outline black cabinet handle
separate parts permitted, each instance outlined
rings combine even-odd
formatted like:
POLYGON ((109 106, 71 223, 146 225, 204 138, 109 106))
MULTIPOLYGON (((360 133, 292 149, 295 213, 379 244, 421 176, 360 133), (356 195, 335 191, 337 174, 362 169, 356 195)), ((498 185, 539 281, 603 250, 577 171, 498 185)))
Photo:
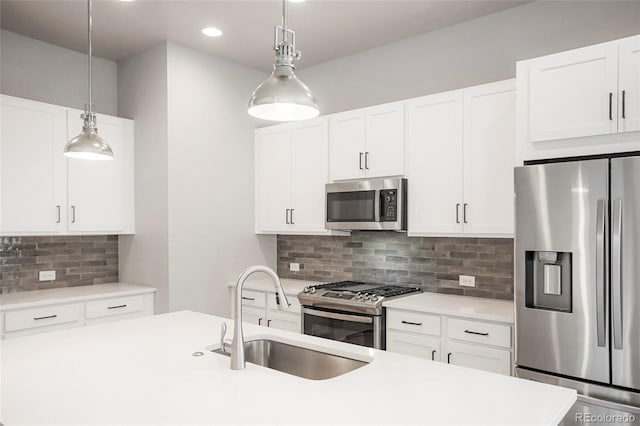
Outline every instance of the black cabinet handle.
POLYGON ((242 295, 241 299, 244 300, 254 301, 255 299, 256 298, 251 298, 243 296, 242 295))
POLYGON ((268 320, 267 323, 267 327, 270 327, 270 325, 272 321, 273 320, 268 320))
POLYGON ((359 169, 362 170, 363 170, 362 162, 363 152, 360 152, 359 155, 359 169))
POLYGON ((365 169, 369 170, 368 163, 369 152, 365 152, 365 169))
POLYGON ((32 319, 37 320, 52 319, 57 317, 58 316, 54 314, 54 315, 39 317, 35 317, 32 319))
POLYGON ((467 224, 467 209, 468 205, 469 204, 465 203, 463 205, 463 223, 467 224))
POLYGON ((289 217, 289 210, 291 209, 286 209, 285 216, 286 224, 290 224, 289 217))
POLYGON ((626 119, 626 113, 625 102, 626 92, 624 89, 622 92, 622 118, 625 119, 626 119))
POLYGON ((57 213, 57 219, 56 223, 60 223, 61 221, 61 207, 60 205, 56 205, 57 213))
POLYGON ((435 359, 436 350, 432 350, 432 360, 436 360, 435 359))
POLYGON ((459 224, 460 222, 459 215, 459 211, 460 205, 458 202, 456 205, 456 223, 459 224))
POLYGON ((126 304, 122 304, 124 305, 108 306, 108 309, 116 309, 128 307, 127 306, 126 304))
POLYGON ((417 322, 413 322, 402 320, 401 323, 411 325, 420 326, 424 323, 420 322, 419 323, 417 322))
POLYGON ((447 358, 447 363, 449 363, 450 365, 451 357, 452 353, 448 353, 447 358))
POLYGON ((483 336, 487 336, 490 334, 487 332, 478 332, 467 330, 463 331, 468 334, 478 335, 483 336))
POLYGON ((258 325, 261 325, 261 320, 262 322, 263 318, 259 318, 258 321, 258 325))
POLYGON ((609 92, 609 119, 612 120, 613 120, 612 109, 613 93, 611 92, 609 92))
POLYGON ((294 215, 293 217, 294 211, 296 209, 290 209, 290 224, 295 224, 294 219, 294 215))

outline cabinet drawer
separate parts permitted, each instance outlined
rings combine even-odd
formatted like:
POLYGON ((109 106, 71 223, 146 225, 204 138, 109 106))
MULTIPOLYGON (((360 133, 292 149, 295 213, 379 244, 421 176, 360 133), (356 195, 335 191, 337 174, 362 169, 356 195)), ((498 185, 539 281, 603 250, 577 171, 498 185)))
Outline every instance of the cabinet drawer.
POLYGON ((76 303, 74 304, 56 305, 22 310, 13 312, 11 311, 5 313, 5 331, 10 332, 64 324, 76 323, 81 324, 83 317, 83 303, 76 303))
POLYGON ((448 338, 503 347, 507 348, 511 348, 511 327, 507 325, 503 325, 458 319, 447 318, 447 333, 448 338))
POLYGON ((426 334, 436 336, 440 336, 441 332, 441 317, 417 312, 397 310, 387 310, 387 328, 396 330, 413 332, 422 334, 426 334))
POLYGON ((86 302, 86 319, 98 318, 102 317, 118 315, 135 312, 141 312, 144 308, 144 302, 143 295, 133 296, 96 300, 86 302))
POLYGON ((393 330, 389 330, 386 336, 386 351, 398 353, 436 361, 440 360, 440 338, 434 337, 415 335, 410 333, 400 332, 393 330))
POLYGON ((242 295, 242 306, 250 306, 264 308, 266 305, 266 294, 262 292, 247 290, 243 290, 242 295))
POLYGON ((287 310, 284 306, 281 310, 276 301, 276 293, 267 293, 267 306, 269 310, 275 310, 279 312, 301 314, 301 306, 298 299, 296 295, 287 294, 287 298, 290 305, 287 310))

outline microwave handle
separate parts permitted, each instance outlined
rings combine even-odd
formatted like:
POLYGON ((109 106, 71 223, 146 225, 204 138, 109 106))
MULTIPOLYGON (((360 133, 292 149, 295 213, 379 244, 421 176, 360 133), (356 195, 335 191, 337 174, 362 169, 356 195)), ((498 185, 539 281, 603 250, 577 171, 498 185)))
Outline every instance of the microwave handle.
POLYGON ((379 224, 381 217, 381 192, 379 189, 375 191, 374 202, 374 221, 379 224))

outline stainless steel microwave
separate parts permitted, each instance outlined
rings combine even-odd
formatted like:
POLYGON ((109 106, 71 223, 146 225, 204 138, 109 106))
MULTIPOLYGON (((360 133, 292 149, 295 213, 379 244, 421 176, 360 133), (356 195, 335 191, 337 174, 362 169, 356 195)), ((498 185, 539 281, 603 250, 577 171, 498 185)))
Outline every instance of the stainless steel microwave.
POLYGON ((326 184, 326 215, 325 225, 327 229, 344 230, 384 230, 407 231, 407 180, 403 178, 384 178, 380 179, 350 181, 326 184))

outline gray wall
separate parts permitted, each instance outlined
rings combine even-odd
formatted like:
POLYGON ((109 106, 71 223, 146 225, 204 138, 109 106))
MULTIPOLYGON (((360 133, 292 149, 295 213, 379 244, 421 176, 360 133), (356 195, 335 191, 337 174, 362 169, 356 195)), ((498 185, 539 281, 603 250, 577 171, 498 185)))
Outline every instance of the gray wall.
POLYGON ((168 250, 168 153, 167 102, 167 48, 165 43, 139 55, 118 63, 119 85, 119 111, 122 116, 135 120, 135 186, 136 235, 120 237, 120 280, 126 282, 157 287, 155 307, 158 313, 168 312, 170 300, 168 250))
POLYGON ((245 267, 257 263, 276 266, 276 236, 257 236, 254 232, 254 122, 246 112, 248 97, 257 84, 265 78, 264 74, 241 65, 173 43, 168 43, 169 206, 169 268, 171 287, 170 310, 187 309, 227 316, 230 314, 230 299, 226 283, 235 280, 245 267))
POLYGON ((300 70, 298 75, 316 94, 323 114, 336 112, 460 88, 515 77, 515 65, 516 61, 584 46, 640 33, 640 1, 538 1, 464 23, 300 70))
MULTIPOLYGON (((0 31, 0 93, 79 109, 83 108, 88 99, 87 86, 87 55, 4 30, 0 31)), ((98 112, 117 116, 117 89, 118 79, 116 62, 94 58, 93 65, 93 101, 98 112)))

